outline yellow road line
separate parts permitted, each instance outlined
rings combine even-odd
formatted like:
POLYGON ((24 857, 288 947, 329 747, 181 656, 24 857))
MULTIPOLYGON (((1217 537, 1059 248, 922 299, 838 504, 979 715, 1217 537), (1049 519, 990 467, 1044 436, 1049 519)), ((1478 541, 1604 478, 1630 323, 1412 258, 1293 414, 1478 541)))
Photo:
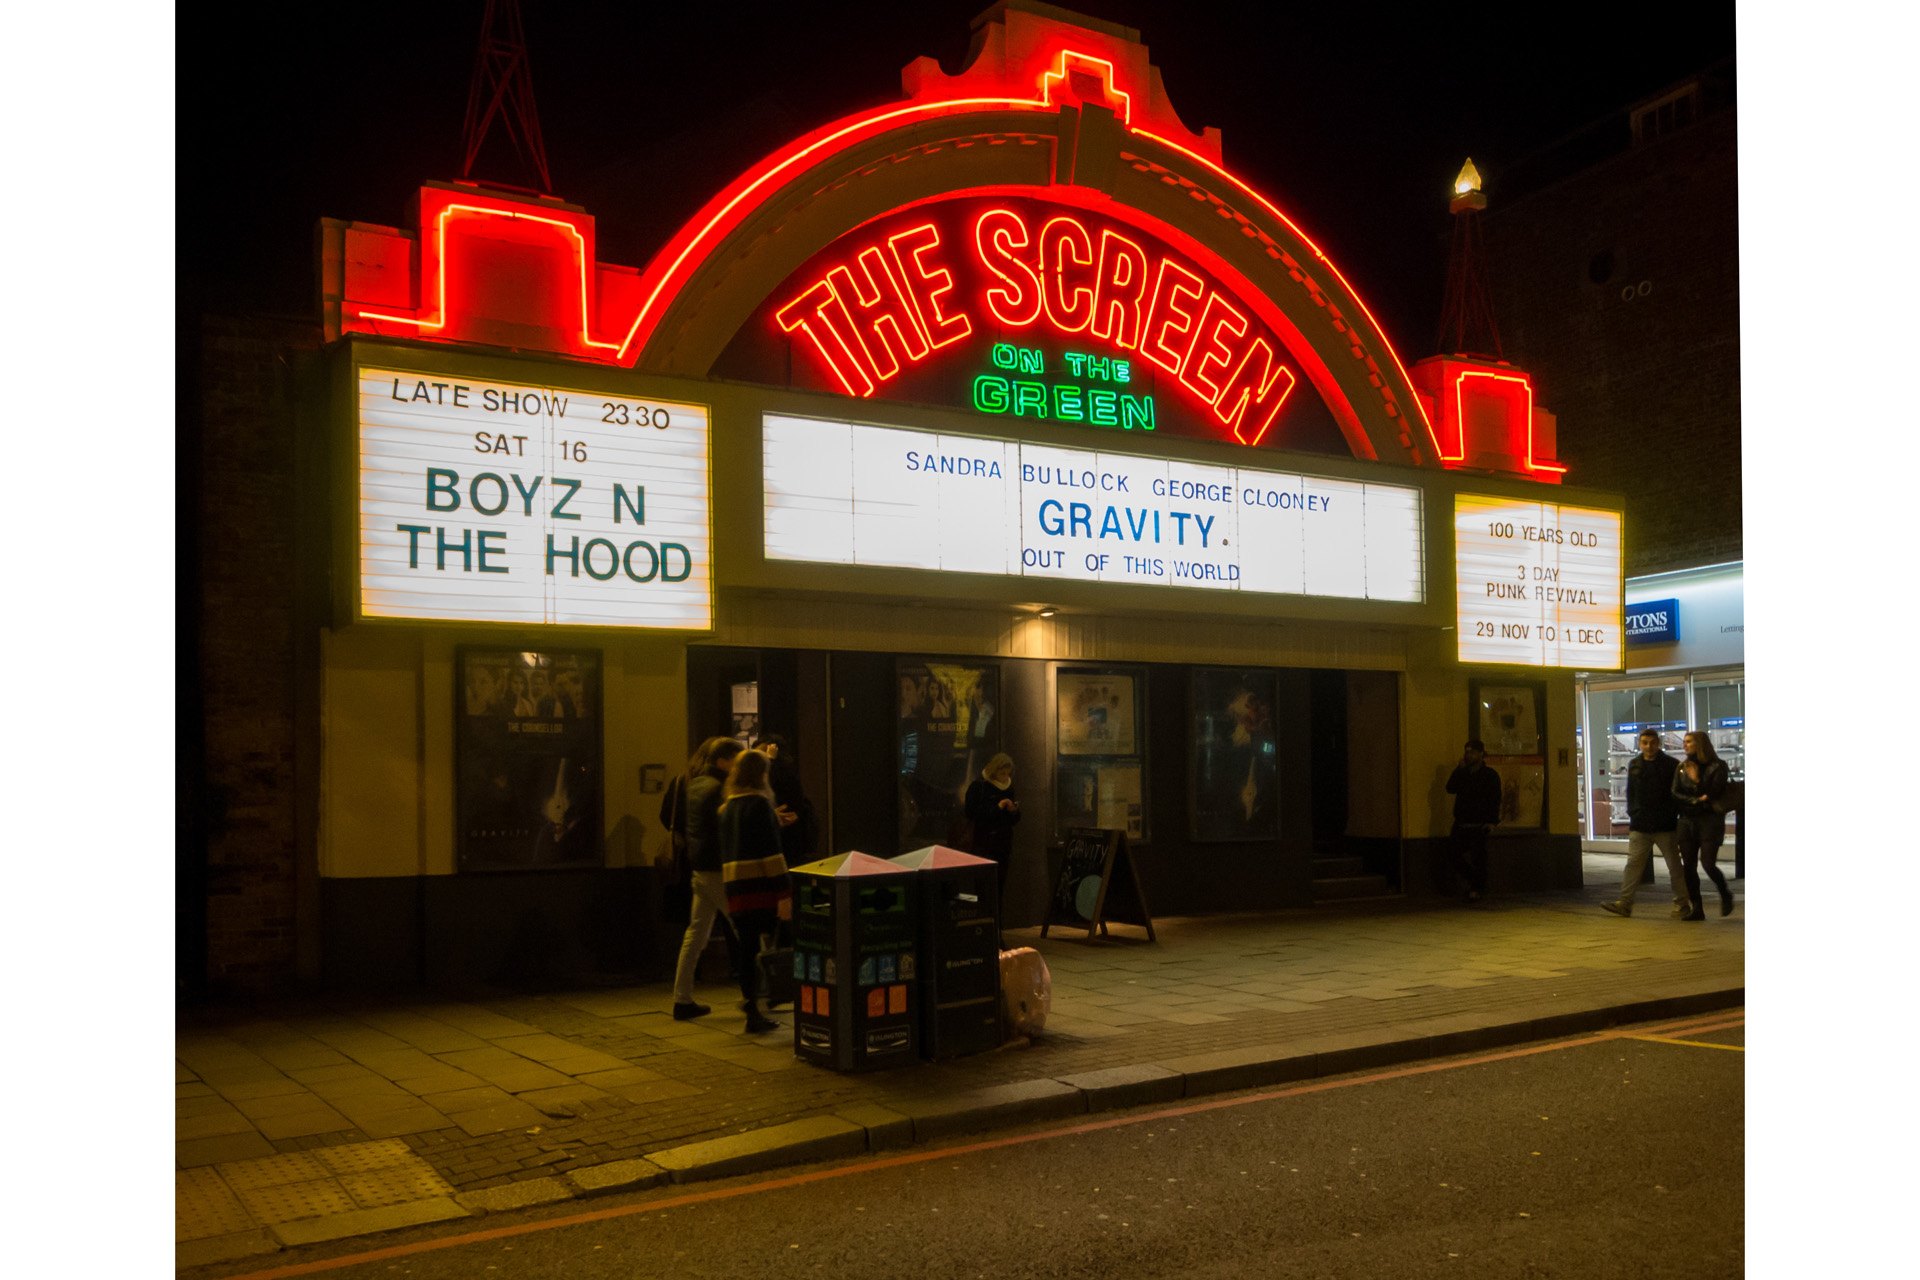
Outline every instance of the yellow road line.
POLYGON ((1700 1041, 1653 1035, 1636 1035, 1623 1038, 1654 1042, 1744 1052, 1745 1046, 1726 1045, 1700 1041))

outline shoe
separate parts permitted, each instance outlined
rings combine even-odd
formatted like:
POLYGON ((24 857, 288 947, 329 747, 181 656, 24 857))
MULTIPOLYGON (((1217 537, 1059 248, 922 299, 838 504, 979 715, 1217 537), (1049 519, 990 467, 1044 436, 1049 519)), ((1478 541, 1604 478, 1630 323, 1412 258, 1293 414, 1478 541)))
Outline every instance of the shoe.
POLYGON ((1602 909, 1612 914, 1623 917, 1630 917, 1631 909, 1622 906, 1618 903, 1613 901, 1604 901, 1600 904, 1602 909))
POLYGON ((781 1024, 761 1013, 754 1001, 742 1005, 746 1015, 746 1033, 754 1035, 762 1034, 780 1029, 781 1024))
POLYGON ((1689 922, 1703 922, 1707 918, 1703 911, 1696 909, 1691 914, 1681 917, 1682 920, 1689 922))
POLYGON ((692 1019, 704 1016, 711 1012, 711 1006, 690 1002, 681 1003, 677 1002, 673 1006, 672 1016, 674 1020, 679 1021, 692 1019))
POLYGON ((1720 916, 1725 917, 1730 915, 1734 907, 1734 898, 1730 890, 1721 890, 1720 916))

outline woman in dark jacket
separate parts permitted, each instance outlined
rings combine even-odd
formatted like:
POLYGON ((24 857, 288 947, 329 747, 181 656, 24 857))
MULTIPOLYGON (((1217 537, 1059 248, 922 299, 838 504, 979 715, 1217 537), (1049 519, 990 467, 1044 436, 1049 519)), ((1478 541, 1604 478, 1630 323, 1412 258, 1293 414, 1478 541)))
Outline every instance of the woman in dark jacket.
POLYGON ((1725 835, 1725 800, 1731 779, 1726 764, 1719 759, 1706 732, 1692 732, 1685 737, 1686 760, 1675 770, 1671 789, 1678 811, 1676 840, 1682 860, 1686 887, 1694 911, 1684 919, 1695 921, 1705 920, 1698 868, 1704 856, 1705 870, 1720 892, 1720 915, 1729 915, 1733 908, 1733 897, 1723 874, 1717 869, 1716 860, 1725 835))
POLYGON ((997 863, 997 909, 1004 920, 1006 889, 1011 864, 1013 827, 1020 821, 1020 810, 1013 784, 1014 763, 1010 755, 999 752, 988 762, 980 777, 972 782, 965 795, 965 812, 973 827, 972 853, 997 863))
POLYGON ((719 811, 719 835, 727 908, 740 940, 737 964, 748 1033, 753 1034, 774 1030, 780 1025, 760 1012, 756 1000, 760 942, 775 931, 779 919, 790 912, 790 891, 771 785, 769 757, 756 750, 745 750, 735 758, 725 789, 726 798, 719 811))

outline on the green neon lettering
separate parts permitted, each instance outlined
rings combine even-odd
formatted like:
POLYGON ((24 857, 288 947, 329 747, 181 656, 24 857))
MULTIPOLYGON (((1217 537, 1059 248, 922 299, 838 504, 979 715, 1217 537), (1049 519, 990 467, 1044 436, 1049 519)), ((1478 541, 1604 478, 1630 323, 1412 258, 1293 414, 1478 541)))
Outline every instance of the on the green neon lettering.
POLYGON ((1122 407, 1123 429, 1131 429, 1137 425, 1151 432, 1155 427, 1154 405, 1151 396, 1135 396, 1123 394, 1120 397, 1122 407))
POLYGON ((1084 417, 1082 401, 1082 388, 1069 384, 1056 384, 1053 389, 1054 393, 1054 416, 1059 419, 1071 421, 1082 421, 1084 417))
POLYGON ((978 411, 988 413, 1005 413, 1010 405, 1007 379, 990 374, 976 376, 973 387, 974 408, 978 411))
POLYGON ((1012 385, 1014 400, 1014 416, 1026 416, 1045 417, 1047 405, 1047 390, 1044 384, 1034 382, 1014 381, 1012 385))
POLYGON ((1088 418, 1095 425, 1111 426, 1119 424, 1116 406, 1117 394, 1110 390, 1096 388, 1087 390, 1088 418))

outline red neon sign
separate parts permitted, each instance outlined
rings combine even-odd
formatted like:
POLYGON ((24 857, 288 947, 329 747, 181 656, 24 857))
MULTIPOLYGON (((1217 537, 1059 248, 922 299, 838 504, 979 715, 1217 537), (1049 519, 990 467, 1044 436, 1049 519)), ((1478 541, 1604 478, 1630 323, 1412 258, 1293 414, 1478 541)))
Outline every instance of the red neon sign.
POLYGON ((1282 343, 1218 284, 1160 244, 1151 247, 1078 211, 1032 202, 957 202, 912 211, 913 226, 895 231, 885 222, 849 235, 805 266, 770 298, 771 322, 829 373, 832 383, 851 396, 870 397, 975 329, 976 314, 988 332, 1011 336, 1026 330, 1105 345, 1116 355, 1138 354, 1166 373, 1161 389, 1180 388, 1224 433, 1249 446, 1264 440, 1299 379, 1281 360, 1282 343))

